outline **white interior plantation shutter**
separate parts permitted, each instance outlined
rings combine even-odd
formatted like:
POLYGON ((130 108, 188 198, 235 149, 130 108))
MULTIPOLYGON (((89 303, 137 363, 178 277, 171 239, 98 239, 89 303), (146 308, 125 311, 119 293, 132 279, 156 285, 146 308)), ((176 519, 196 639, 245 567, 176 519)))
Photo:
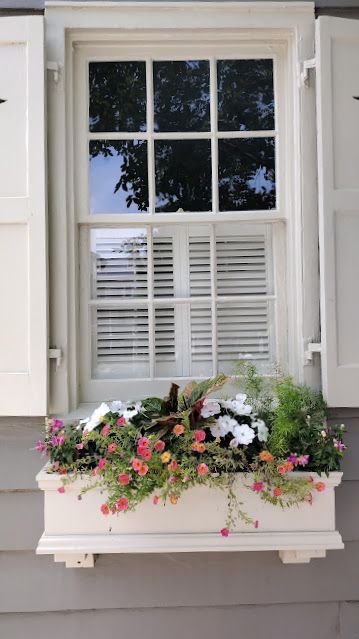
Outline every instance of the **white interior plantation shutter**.
POLYGON ((318 131, 319 197, 321 280, 322 368, 324 393, 330 406, 351 407, 359 405, 359 21, 326 17, 317 19, 317 97, 318 131))
POLYGON ((18 16, 14 17, 0 17, 0 201, 0 297, 1 301, 0 324, 0 415, 45 415, 47 408, 46 238, 45 217, 44 82, 44 57, 43 16, 18 16))

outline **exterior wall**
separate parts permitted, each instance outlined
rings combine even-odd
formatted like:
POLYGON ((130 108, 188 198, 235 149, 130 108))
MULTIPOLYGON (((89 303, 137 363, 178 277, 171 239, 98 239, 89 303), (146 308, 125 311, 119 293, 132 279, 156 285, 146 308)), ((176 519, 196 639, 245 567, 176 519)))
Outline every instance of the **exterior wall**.
MULTIPOLYGON (((39 435, 40 420, 0 418, 0 639, 19 639, 26 635, 27 639, 75 637, 94 639, 101 635, 134 639, 144 634, 150 639, 161 639, 169 634, 172 639, 189 638, 214 639, 221 635, 227 639, 303 639, 355 639, 359 637, 359 510, 358 505, 359 483, 359 466, 356 461, 359 448, 359 410, 344 409, 332 414, 336 421, 344 421, 349 430, 347 441, 349 449, 344 466, 345 480, 337 491, 337 524, 346 544, 345 551, 330 551, 326 560, 314 560, 308 565, 282 565, 276 553, 229 553, 165 555, 116 555, 100 556, 94 570, 71 570, 53 562, 52 557, 35 557, 34 550, 42 531, 43 506, 42 496, 36 487, 35 475, 43 463, 38 454, 29 450, 39 435)), ((350 14, 359 16, 359 0, 318 0, 317 5, 319 12, 348 16, 343 7, 351 8, 350 14)), ((0 0, 0 13, 9 9, 31 10, 43 8, 43 0, 0 0)))
POLYGON ((150 639, 161 639, 169 634, 172 639, 188 638, 213 639, 223 635, 227 639, 281 639, 287 635, 292 639, 355 639, 358 635, 359 609, 359 468, 356 457, 359 446, 359 410, 342 409, 336 417, 347 425, 349 450, 344 464, 345 480, 337 491, 337 523, 346 544, 345 551, 329 551, 326 560, 314 560, 308 565, 282 565, 276 553, 236 553, 100 556, 94 569, 67 569, 61 564, 54 564, 52 557, 36 557, 33 551, 42 532, 42 495, 37 491, 34 476, 43 463, 37 453, 29 451, 39 434, 38 420, 0 419, 0 637, 6 639, 22 639, 25 628, 27 639, 75 637, 94 639, 102 632, 106 636, 136 639, 144 633, 150 639))

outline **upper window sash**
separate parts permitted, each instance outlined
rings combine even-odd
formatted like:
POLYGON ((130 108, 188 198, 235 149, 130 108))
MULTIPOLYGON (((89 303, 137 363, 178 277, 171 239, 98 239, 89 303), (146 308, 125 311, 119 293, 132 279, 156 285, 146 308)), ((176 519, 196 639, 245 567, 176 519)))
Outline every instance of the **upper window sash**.
POLYGON ((191 48, 187 45, 162 46, 154 45, 150 47, 127 43, 109 47, 96 45, 76 47, 74 83, 76 89, 74 138, 75 162, 77 176, 75 191, 77 222, 89 224, 110 223, 133 224, 186 222, 197 221, 229 221, 236 220, 269 222, 285 218, 288 212, 286 188, 283 176, 285 142, 284 57, 286 47, 281 43, 272 44, 268 53, 268 43, 255 46, 245 43, 236 44, 231 47, 215 44, 210 47, 204 45, 191 48), (143 139, 149 146, 148 160, 149 190, 149 211, 138 214, 128 213, 90 213, 88 144, 97 139, 120 140, 143 139), (212 210, 208 212, 155 213, 155 184, 154 147, 155 141, 164 139, 208 139, 211 143, 212 197, 212 210), (276 196, 276 208, 251 211, 219 211, 217 180, 218 174, 218 144, 220 140, 234 138, 240 140, 264 138, 269 136, 275 138, 276 196), (153 92, 150 67, 153 60, 189 60, 187 59, 210 60, 210 130, 197 132, 166 132, 154 131, 153 92), (89 63, 95 61, 118 61, 120 60, 144 60, 147 66, 147 130, 139 132, 95 132, 89 130, 89 63), (217 124, 217 108, 216 59, 273 59, 274 98, 275 102, 275 126, 274 130, 240 131, 219 131, 217 124))

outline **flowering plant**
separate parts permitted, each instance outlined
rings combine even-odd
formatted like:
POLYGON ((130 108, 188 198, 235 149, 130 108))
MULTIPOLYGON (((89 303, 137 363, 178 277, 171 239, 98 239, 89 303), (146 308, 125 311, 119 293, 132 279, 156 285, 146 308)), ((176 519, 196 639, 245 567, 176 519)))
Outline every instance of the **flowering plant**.
POLYGON ((58 490, 65 493, 67 483, 82 475, 89 476, 89 482, 82 492, 98 487, 105 488, 107 498, 100 508, 104 516, 132 510, 150 495, 155 506, 160 501, 176 504, 183 491, 197 485, 208 485, 226 490, 228 495, 228 511, 226 524, 220 533, 226 537, 238 516, 247 523, 258 526, 258 522, 242 510, 233 488, 237 472, 251 473, 248 488, 257 493, 263 500, 282 507, 312 501, 312 492, 325 490, 325 482, 308 481, 308 476, 293 475, 292 471, 310 467, 317 472, 337 468, 345 447, 342 441, 343 427, 334 427, 332 432, 321 422, 320 430, 307 419, 308 436, 303 450, 299 440, 291 439, 289 452, 283 448, 284 454, 277 454, 275 412, 278 408, 278 401, 271 406, 265 401, 261 404, 258 394, 255 400, 256 406, 249 404, 247 394, 239 394, 233 399, 213 399, 208 396, 219 390, 229 378, 221 374, 216 377, 199 383, 190 382, 180 394, 178 385, 173 383, 167 398, 148 397, 141 402, 130 403, 116 402, 101 404, 90 417, 75 424, 65 424, 59 419, 47 419, 43 439, 36 443, 36 448, 50 457, 48 472, 57 472, 63 476, 63 484, 58 490), (318 456, 318 449, 326 451, 322 457, 318 456), (267 420, 262 419, 266 409, 267 420), (314 469, 311 458, 316 460, 314 469))

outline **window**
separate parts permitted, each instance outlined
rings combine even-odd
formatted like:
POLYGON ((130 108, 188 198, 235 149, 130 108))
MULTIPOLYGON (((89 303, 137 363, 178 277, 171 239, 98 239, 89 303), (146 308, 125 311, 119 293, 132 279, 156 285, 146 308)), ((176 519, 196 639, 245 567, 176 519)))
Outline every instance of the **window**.
POLYGON ((105 52, 101 47, 81 50, 76 74, 82 96, 75 114, 78 137, 75 154, 78 177, 76 206, 81 245, 80 266, 81 314, 81 388, 84 401, 116 395, 136 397, 151 392, 164 392, 170 380, 207 377, 220 371, 232 373, 234 360, 243 357, 253 360, 262 371, 271 370, 285 348, 285 316, 278 312, 285 270, 283 258, 283 228, 279 221, 285 200, 280 187, 279 146, 282 142, 280 128, 281 56, 243 47, 203 47, 189 58, 188 47, 155 48, 145 55, 140 47, 129 46, 105 52))

